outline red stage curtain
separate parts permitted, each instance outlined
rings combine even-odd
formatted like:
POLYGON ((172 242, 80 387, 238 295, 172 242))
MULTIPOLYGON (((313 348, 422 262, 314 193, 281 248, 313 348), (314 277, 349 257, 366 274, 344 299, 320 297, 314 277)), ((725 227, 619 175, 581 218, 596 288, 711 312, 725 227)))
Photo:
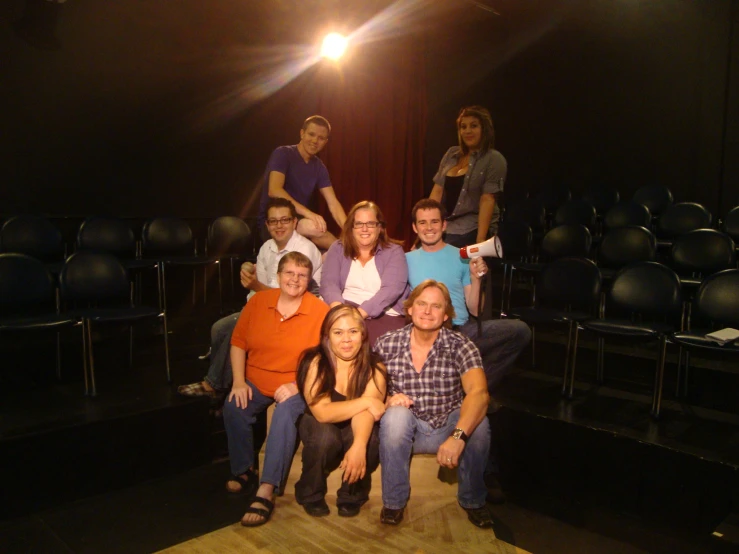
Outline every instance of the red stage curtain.
MULTIPOLYGON (((361 45, 352 57, 339 65, 325 63, 321 70, 322 91, 318 111, 332 123, 332 133, 329 142, 321 156, 328 168, 338 198, 347 211, 357 202, 363 200, 374 200, 384 212, 389 236, 405 240, 408 247, 412 234, 410 211, 415 202, 423 196, 423 156, 426 125, 426 83, 424 53, 419 43, 410 39, 399 39, 376 44, 361 45)), ((321 213, 333 224, 325 203, 321 201, 321 213)))

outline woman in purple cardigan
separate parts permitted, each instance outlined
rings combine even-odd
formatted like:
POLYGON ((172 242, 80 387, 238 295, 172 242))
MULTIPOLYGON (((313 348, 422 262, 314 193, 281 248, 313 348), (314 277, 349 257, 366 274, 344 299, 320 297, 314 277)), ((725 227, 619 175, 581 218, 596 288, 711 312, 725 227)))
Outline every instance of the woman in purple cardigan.
POLYGON ((371 345, 381 334, 402 327, 405 323, 402 303, 409 293, 407 262, 401 243, 388 237, 382 212, 373 201, 361 201, 354 206, 348 214, 339 239, 328 250, 324 261, 320 292, 322 298, 332 307, 342 303, 356 306, 366 322, 371 345))

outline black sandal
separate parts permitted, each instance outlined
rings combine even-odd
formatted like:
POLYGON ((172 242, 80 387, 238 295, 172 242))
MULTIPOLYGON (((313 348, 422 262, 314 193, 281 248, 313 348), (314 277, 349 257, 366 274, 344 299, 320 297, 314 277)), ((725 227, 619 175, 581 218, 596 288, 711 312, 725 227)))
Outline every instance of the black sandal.
POLYGON ((274 503, 266 498, 256 496, 251 503, 259 503, 267 507, 267 509, 253 507, 251 506, 247 508, 245 515, 250 514, 255 514, 264 518, 260 521, 254 522, 245 522, 242 516, 241 525, 245 527, 255 527, 263 525, 270 520, 274 507, 274 503))
POLYGON ((250 495, 255 492, 258 481, 259 473, 252 469, 248 469, 245 473, 247 480, 240 476, 232 475, 227 483, 227 492, 233 495, 250 495), (231 490, 228 486, 229 482, 238 482, 241 488, 238 490, 231 490))

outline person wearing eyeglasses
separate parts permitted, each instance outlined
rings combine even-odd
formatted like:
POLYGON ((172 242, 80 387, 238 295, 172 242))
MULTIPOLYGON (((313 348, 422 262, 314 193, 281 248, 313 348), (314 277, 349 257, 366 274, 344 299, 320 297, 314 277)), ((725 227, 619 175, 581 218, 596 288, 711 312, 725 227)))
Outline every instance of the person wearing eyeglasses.
MULTIPOLYGON (((283 198, 271 198, 267 205, 266 228, 271 238, 262 245, 257 258, 256 271, 241 270, 240 277, 242 286, 251 291, 248 299, 256 292, 278 288, 277 266, 282 257, 289 252, 300 252, 308 257, 312 263, 313 271, 308 290, 317 293, 321 278, 322 260, 320 252, 314 244, 296 231, 297 215, 295 207, 290 201, 283 198)), ((232 385, 232 369, 230 363, 230 339, 240 314, 238 312, 220 319, 211 327, 210 363, 207 374, 202 381, 179 386, 177 392, 187 397, 205 396, 221 401, 232 385)))
POLYGON ((227 483, 227 491, 249 497, 257 489, 241 522, 243 526, 252 527, 264 524, 270 519, 274 506, 274 500, 287 477, 294 453, 297 434, 296 421, 307 408, 295 382, 298 362, 303 351, 319 343, 322 323, 329 310, 328 305, 306 291, 313 271, 311 260, 299 252, 291 252, 284 255, 279 262, 277 272, 279 288, 257 292, 242 311, 232 336, 230 353, 233 379, 233 384, 224 406, 223 414, 229 449, 231 477, 227 483), (261 475, 257 474, 253 429, 256 416, 276 402, 267 438, 261 475))
MULTIPOLYGON (((297 228, 299 233, 313 241, 319 248, 326 249, 336 240, 335 236, 327 230, 327 224, 322 216, 307 208, 316 187, 324 198, 332 216, 339 227, 343 225, 346 217, 343 207, 337 198, 326 167, 317 156, 327 143, 331 129, 329 122, 323 116, 315 115, 305 120, 300 131, 300 142, 296 145, 278 147, 271 155, 264 173, 264 181, 258 216, 258 226, 262 231, 264 222, 267 218, 267 203, 270 198, 280 197, 292 201, 300 217, 297 228)), ((264 235, 262 240, 268 240, 264 235)))
POLYGON ((403 301, 409 292, 407 263, 401 242, 388 237, 382 210, 372 201, 361 201, 352 207, 343 226, 340 238, 330 247, 325 256, 320 291, 321 297, 332 307, 344 303, 356 306, 366 322, 371 345, 383 333, 405 326, 403 301))

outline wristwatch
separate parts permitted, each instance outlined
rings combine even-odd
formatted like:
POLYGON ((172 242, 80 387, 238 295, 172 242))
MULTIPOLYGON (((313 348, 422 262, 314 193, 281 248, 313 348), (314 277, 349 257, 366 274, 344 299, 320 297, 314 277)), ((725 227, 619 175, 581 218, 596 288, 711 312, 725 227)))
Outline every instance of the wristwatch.
POLYGON ((461 440, 466 443, 468 443, 467 442, 469 438, 467 434, 461 429, 459 428, 455 428, 451 435, 451 437, 457 440, 461 440))

